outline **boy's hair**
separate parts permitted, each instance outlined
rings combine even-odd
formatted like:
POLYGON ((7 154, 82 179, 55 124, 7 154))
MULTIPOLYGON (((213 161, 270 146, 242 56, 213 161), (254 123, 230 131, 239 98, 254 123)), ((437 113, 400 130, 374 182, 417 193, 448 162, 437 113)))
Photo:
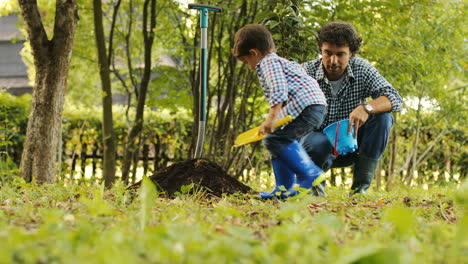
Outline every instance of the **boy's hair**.
POLYGON ((356 54, 359 50, 360 46, 362 42, 362 38, 358 34, 355 29, 351 24, 344 22, 332 22, 325 25, 318 31, 318 35, 317 40, 319 51, 321 51, 322 44, 325 42, 339 46, 348 45, 352 54, 356 54))
POLYGON ((271 34, 266 27, 260 24, 250 24, 243 27, 236 32, 234 41, 234 45, 232 51, 233 56, 238 58, 242 56, 249 55, 249 50, 254 49, 258 49, 263 56, 264 54, 275 51, 275 45, 271 34))

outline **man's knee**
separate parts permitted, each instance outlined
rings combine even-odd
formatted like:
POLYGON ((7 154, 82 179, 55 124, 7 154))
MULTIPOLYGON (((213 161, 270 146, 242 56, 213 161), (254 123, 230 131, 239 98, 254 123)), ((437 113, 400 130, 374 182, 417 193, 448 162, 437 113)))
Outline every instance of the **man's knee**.
POLYGON ((370 115, 368 120, 363 127, 364 128, 362 132, 360 130, 358 137, 359 153, 361 153, 368 157, 378 160, 383 154, 386 148, 390 134, 391 129, 393 125, 394 121, 393 115, 390 113, 384 113, 378 114, 370 115))
POLYGON ((370 115, 368 120, 366 123, 367 125, 372 127, 376 127, 380 130, 385 130, 390 131, 391 127, 393 126, 394 120, 393 115, 390 113, 383 113, 379 114, 374 114, 370 115))

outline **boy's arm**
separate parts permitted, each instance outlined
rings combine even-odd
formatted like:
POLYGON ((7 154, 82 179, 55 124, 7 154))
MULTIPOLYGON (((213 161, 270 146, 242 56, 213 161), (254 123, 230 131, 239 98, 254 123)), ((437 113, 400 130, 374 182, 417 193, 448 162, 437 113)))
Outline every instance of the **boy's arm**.
POLYGON ((275 121, 276 121, 278 114, 281 110, 283 103, 279 103, 271 107, 268 115, 266 119, 261 125, 259 129, 259 134, 272 133, 273 133, 275 121))
POLYGON ((262 65, 262 73, 264 80, 266 89, 268 92, 268 101, 271 108, 288 100, 288 89, 287 82, 283 67, 278 58, 268 58, 262 65))

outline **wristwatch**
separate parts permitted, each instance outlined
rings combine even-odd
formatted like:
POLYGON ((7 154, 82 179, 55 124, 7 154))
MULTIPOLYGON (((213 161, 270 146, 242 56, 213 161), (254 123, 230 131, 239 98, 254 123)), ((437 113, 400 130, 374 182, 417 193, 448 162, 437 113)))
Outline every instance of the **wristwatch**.
POLYGON ((362 106, 363 106, 365 111, 369 114, 372 114, 373 110, 373 106, 369 104, 365 103, 363 103, 362 106))

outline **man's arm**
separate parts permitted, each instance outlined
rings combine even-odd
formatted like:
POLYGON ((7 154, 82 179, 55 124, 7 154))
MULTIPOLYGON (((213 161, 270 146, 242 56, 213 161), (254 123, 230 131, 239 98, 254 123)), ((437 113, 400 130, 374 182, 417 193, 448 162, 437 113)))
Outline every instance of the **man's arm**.
MULTIPOLYGON (((357 139, 357 132, 360 126, 362 126, 367 120, 369 115, 365 109, 363 105, 359 105, 350 113, 349 118, 350 120, 348 128, 348 133, 351 133, 351 128, 354 123, 355 129, 354 134, 357 139)), ((366 103, 371 105, 373 108, 372 114, 376 114, 388 112, 392 110, 392 105, 390 100, 385 96, 381 96, 373 100, 366 102, 366 103)))
MULTIPOLYGON (((369 92, 368 96, 370 96, 374 99, 365 103, 372 105, 372 114, 378 114, 388 112, 398 112, 402 110, 402 98, 392 85, 381 75, 375 67, 366 61, 368 67, 366 73, 366 80, 365 82, 369 92)), ((349 134, 354 123, 355 127, 355 136, 356 138, 359 127, 363 125, 367 120, 369 114, 365 110, 363 105, 359 105, 350 113, 349 117, 350 121, 348 129, 349 134)))
POLYGON ((383 97, 388 100, 384 102, 389 103, 384 105, 383 101, 376 102, 375 107, 372 103, 375 113, 394 112, 398 112, 402 110, 403 103, 401 97, 397 91, 378 71, 373 65, 369 64, 370 67, 368 73, 368 77, 366 82, 366 86, 369 87, 370 96, 374 99, 371 102, 383 97))

